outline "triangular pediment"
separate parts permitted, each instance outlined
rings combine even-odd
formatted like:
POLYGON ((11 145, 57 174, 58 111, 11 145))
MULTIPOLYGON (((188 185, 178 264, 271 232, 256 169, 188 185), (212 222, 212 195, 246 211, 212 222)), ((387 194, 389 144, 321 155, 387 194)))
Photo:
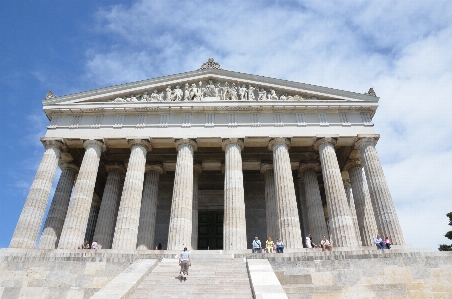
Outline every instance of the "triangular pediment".
POLYGON ((74 105, 92 103, 124 104, 154 102, 194 102, 233 101, 247 101, 254 102, 263 101, 316 102, 320 101, 335 102, 369 102, 374 103, 378 102, 378 97, 368 93, 362 94, 301 83, 241 73, 214 68, 203 68, 199 70, 119 85, 68 95, 56 97, 50 94, 43 102, 43 106, 54 105, 74 105))

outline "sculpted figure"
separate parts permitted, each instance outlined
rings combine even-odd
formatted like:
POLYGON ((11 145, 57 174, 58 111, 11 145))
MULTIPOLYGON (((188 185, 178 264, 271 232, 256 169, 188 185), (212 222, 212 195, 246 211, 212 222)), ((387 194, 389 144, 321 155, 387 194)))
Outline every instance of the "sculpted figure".
POLYGON ((52 91, 49 90, 48 93, 47 93, 45 98, 48 99, 55 98, 55 96, 52 91))
POLYGON ((278 100, 278 96, 277 96, 275 91, 273 90, 271 90, 271 92, 269 96, 269 99, 272 100, 278 100))
POLYGON ((229 94, 229 84, 226 82, 222 88, 222 99, 225 100, 229 100, 228 96, 229 94))
POLYGON ((204 89, 202 87, 202 81, 201 81, 197 84, 199 84, 198 93, 198 99, 197 99, 198 101, 202 100, 203 96, 204 89))
POLYGON ((246 86, 247 85, 243 84, 242 85, 239 89, 239 100, 243 100, 243 101, 247 100, 247 93, 246 86))
POLYGON ((150 98, 149 102, 150 101, 159 101, 160 99, 160 97, 159 97, 157 89, 155 89, 151 95, 150 98))
POLYGON ((222 92, 220 83, 218 83, 215 89, 216 91, 216 95, 222 99, 222 92))
POLYGON ((213 81, 210 79, 208 84, 205 89, 203 94, 207 97, 217 97, 218 95, 217 91, 214 84, 213 85, 213 81))
POLYGON ((183 100, 185 101, 189 101, 190 99, 190 90, 189 85, 187 82, 185 85, 184 96, 183 100))
POLYGON ((116 102, 125 102, 125 101, 122 97, 118 97, 113 101, 116 102))
POLYGON ((230 94, 231 100, 235 100, 239 99, 237 97, 237 89, 235 85, 235 83, 233 83, 230 89, 230 94))
POLYGON ((128 102, 138 102, 138 100, 133 93, 132 95, 131 93, 131 96, 126 98, 125 101, 128 102))
POLYGON ((145 91, 142 96, 141 99, 141 101, 145 101, 146 102, 150 101, 150 96, 149 96, 147 91, 145 91))
POLYGON ((173 92, 172 99, 174 101, 181 101, 183 96, 183 94, 182 90, 181 90, 179 85, 177 85, 173 92))
POLYGON ((280 96, 280 100, 285 101, 287 98, 287 93, 284 94, 280 96))
POLYGON ((166 89, 166 99, 164 100, 168 101, 171 101, 172 92, 171 87, 171 85, 169 85, 166 89))
POLYGON ((249 84, 248 93, 248 100, 253 101, 254 101, 255 97, 254 92, 255 88, 250 85, 249 84))
POLYGON ((293 100, 297 100, 298 101, 303 100, 303 98, 301 96, 297 95, 296 94, 293 98, 293 100))
POLYGON ((260 90, 258 93, 258 100, 261 101, 266 100, 266 92, 263 88, 262 86, 260 90))
POLYGON ((164 101, 164 92, 162 91, 159 96, 159 101, 164 101))
POLYGON ((189 99, 192 101, 198 101, 199 99, 199 91, 196 85, 196 84, 193 83, 191 86, 189 93, 189 99))

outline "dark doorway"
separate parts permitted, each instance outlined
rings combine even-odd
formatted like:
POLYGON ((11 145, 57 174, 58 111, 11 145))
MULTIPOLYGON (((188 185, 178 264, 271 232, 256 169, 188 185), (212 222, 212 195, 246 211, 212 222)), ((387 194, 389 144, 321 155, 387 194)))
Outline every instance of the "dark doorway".
POLYGON ((224 214, 223 211, 198 211, 198 250, 206 250, 223 249, 223 218, 224 214))

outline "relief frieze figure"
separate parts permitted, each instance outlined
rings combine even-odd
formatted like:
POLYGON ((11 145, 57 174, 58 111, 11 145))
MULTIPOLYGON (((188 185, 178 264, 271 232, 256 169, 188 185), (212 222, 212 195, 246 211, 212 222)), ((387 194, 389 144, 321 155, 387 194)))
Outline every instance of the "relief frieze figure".
MULTIPOLYGON (((247 88, 245 83, 232 83, 224 82, 225 83, 215 82, 210 78, 207 83, 200 82, 196 83, 185 83, 181 89, 182 84, 178 84, 173 90, 170 84, 163 90, 154 89, 152 93, 145 91, 140 95, 133 94, 117 97, 109 101, 117 103, 134 102, 152 102, 169 101, 173 102, 188 101, 202 101, 204 97, 209 98, 209 100, 215 99, 223 101, 297 101, 304 100, 300 95, 290 95, 287 93, 278 93, 273 89, 264 90, 264 87, 254 87, 250 84, 247 88)), ((318 100, 314 96, 306 99, 307 100, 318 100)))

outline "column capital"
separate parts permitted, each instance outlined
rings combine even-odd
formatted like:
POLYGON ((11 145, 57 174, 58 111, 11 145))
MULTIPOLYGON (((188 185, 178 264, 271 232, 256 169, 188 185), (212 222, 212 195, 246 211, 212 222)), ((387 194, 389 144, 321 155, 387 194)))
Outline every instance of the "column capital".
POLYGON ((273 164, 261 163, 260 171, 263 175, 267 170, 272 170, 273 168, 273 164))
POLYGON ((376 145, 379 139, 380 135, 378 134, 372 134, 368 135, 358 135, 358 139, 355 143, 355 149, 360 149, 362 145, 369 144, 370 144, 374 146, 376 145))
POLYGON ((291 142, 289 138, 281 137, 277 137, 275 138, 271 138, 269 142, 268 147, 269 150, 273 150, 273 147, 278 144, 282 144, 286 145, 289 150, 291 142))
POLYGON ((76 172, 77 174, 79 170, 79 167, 74 164, 75 163, 66 162, 62 162, 58 164, 60 165, 59 166, 61 170, 68 169, 70 169, 76 172))
POLYGON ((149 172, 150 171, 156 171, 160 174, 166 173, 165 172, 162 165, 160 164, 147 164, 145 167, 145 173, 149 172))
POLYGON ((102 152, 106 151, 107 148, 103 140, 101 139, 86 139, 88 140, 84 140, 83 143, 85 149, 90 146, 96 146, 101 149, 102 152))
POLYGON ((61 138, 55 138, 41 137, 40 140, 46 149, 50 147, 55 147, 62 152, 67 150, 67 147, 64 143, 63 139, 61 138))
POLYGON ((361 161, 357 160, 349 160, 344 167, 343 170, 348 172, 351 169, 355 167, 357 167, 362 168, 363 166, 361 161))
POLYGON ((123 164, 119 162, 112 162, 106 165, 105 165, 107 172, 113 171, 117 171, 124 175, 126 174, 126 172, 125 168, 123 164))
POLYGON ((152 146, 150 142, 148 137, 126 137, 127 141, 131 149, 134 146, 143 146, 148 152, 152 150, 152 146))
POLYGON ((244 141, 242 139, 236 138, 227 138, 222 140, 222 148, 223 152, 225 150, 227 145, 232 144, 237 144, 240 148, 242 151, 244 147, 244 141))
POLYGON ((311 169, 315 171, 316 172, 320 172, 321 170, 321 165, 320 167, 319 163, 316 163, 310 162, 312 163, 304 163, 300 164, 298 171, 299 176, 302 177, 305 170, 311 169))
POLYGON ((333 145, 334 147, 337 143, 337 138, 329 137, 323 137, 323 138, 316 139, 318 140, 314 143, 313 147, 315 150, 319 150, 320 146, 325 143, 329 143, 333 145))
POLYGON ((342 180, 345 188, 346 187, 351 188, 351 184, 349 175, 348 171, 342 171, 341 174, 342 180))
POLYGON ((203 173, 202 172, 202 165, 200 164, 194 164, 193 166, 193 170, 197 172, 199 174, 203 173))
POLYGON ((179 147, 179 146, 184 145, 191 145, 193 147, 193 151, 196 151, 198 149, 198 145, 196 141, 192 139, 178 139, 176 140, 175 141, 175 146, 178 151, 179 147))

